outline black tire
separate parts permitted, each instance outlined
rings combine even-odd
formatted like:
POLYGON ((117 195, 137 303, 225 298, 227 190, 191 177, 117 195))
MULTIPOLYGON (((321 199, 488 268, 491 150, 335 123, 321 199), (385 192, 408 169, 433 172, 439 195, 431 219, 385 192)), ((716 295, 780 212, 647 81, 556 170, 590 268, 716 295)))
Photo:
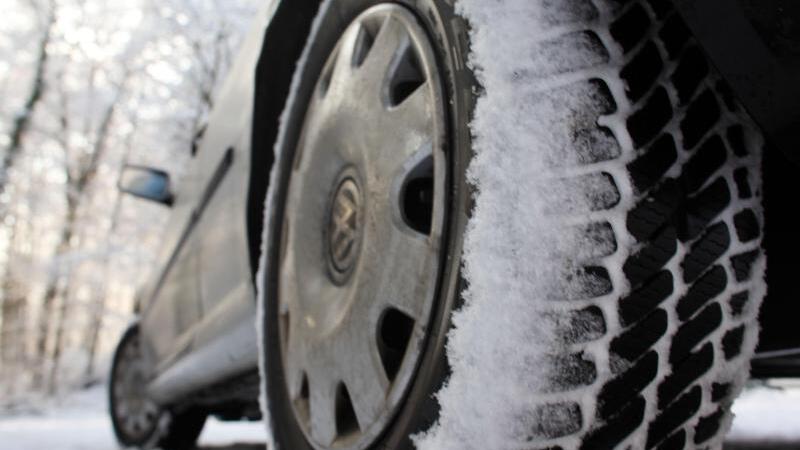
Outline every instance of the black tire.
MULTIPOLYGON (((547 393, 566 392, 570 400, 544 401, 526 414, 528 433, 516 437, 529 448, 652 448, 675 449, 720 446, 730 420, 730 407, 746 379, 757 336, 757 312, 764 293, 760 164, 763 139, 699 48, 668 0, 575 0, 579 8, 554 9, 551 20, 570 32, 551 40, 566 49, 577 42, 594 53, 541 74, 555 79, 567 72, 580 73, 579 80, 554 88, 582 92, 583 101, 563 107, 563 120, 571 129, 570 159, 601 180, 610 194, 585 222, 584 237, 606 252, 578 262, 591 287, 572 307, 558 307, 552 359, 560 369, 547 380, 547 393), (608 141, 605 154, 586 152, 585 142, 608 141), (606 116, 614 116, 618 126, 600 126, 606 116)), ((412 448, 411 435, 428 430, 437 420, 444 421, 434 397, 449 373, 444 347, 452 312, 459 302, 462 286, 458 272, 467 214, 473 205, 465 174, 473 149, 469 126, 478 90, 465 63, 469 58, 467 29, 448 2, 432 0, 398 1, 415 11, 436 42, 450 103, 450 144, 453 153, 448 251, 453 263, 445 269, 433 331, 406 403, 375 448, 412 448)), ((288 100, 268 202, 265 287, 263 294, 267 415, 278 449, 311 449, 295 421, 283 385, 276 306, 264 300, 275 297, 278 238, 275 224, 282 223, 286 183, 306 103, 329 52, 350 20, 379 0, 334 1, 308 40, 305 63, 298 68, 296 94, 288 100)), ((462 410, 451 414, 476 414, 462 410)))
POLYGON ((158 441, 156 446, 163 450, 191 450, 195 448, 198 439, 204 427, 208 415, 204 411, 197 409, 191 409, 181 412, 171 412, 169 424, 159 437, 158 441))
MULTIPOLYGON (((203 428, 207 415, 198 409, 186 409, 179 412, 166 410, 159 408, 152 425, 134 434, 127 430, 123 423, 122 413, 119 409, 114 391, 120 380, 120 371, 124 358, 131 357, 127 350, 133 346, 138 348, 140 337, 138 324, 134 324, 125 331, 115 351, 109 382, 109 408, 113 429, 118 442, 123 446, 147 449, 152 448, 159 448, 163 450, 189 450, 194 449, 197 440, 203 428)), ((137 389, 144 392, 144 386, 137 389)))

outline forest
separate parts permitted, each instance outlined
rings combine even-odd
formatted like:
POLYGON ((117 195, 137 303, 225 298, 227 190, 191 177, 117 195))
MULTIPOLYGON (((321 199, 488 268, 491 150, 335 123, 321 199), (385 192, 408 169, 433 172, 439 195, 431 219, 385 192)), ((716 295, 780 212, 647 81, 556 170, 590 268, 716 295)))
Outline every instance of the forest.
POLYGON ((127 164, 142 164, 168 170, 179 185, 183 168, 201 137, 218 87, 222 82, 257 6, 250 0, 4 0, 0 25, 0 301, 0 408, 13 409, 29 402, 32 397, 57 396, 105 379, 111 352, 122 330, 132 319, 137 288, 152 269, 169 209, 123 195, 116 189, 120 171, 127 164))

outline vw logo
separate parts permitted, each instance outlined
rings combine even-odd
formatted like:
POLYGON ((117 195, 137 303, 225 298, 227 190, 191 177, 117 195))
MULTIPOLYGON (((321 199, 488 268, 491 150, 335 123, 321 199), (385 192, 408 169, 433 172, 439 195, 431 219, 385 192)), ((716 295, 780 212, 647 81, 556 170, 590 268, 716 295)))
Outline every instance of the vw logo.
POLYGON ((356 257, 361 234, 361 195, 357 185, 352 178, 346 178, 340 184, 334 197, 330 212, 330 216, 328 228, 328 237, 329 257, 335 270, 341 273, 347 272, 353 267, 356 257))

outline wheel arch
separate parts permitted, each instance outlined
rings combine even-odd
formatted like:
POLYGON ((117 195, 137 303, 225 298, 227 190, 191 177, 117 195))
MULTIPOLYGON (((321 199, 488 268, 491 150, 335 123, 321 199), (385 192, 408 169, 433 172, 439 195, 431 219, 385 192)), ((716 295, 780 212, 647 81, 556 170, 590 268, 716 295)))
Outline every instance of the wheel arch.
POLYGON ((280 2, 266 30, 258 61, 255 70, 255 94, 253 100, 253 116, 251 128, 251 154, 250 179, 247 203, 247 231, 250 265, 254 281, 258 268, 262 241, 264 204, 269 182, 269 174, 274 161, 273 147, 277 138, 281 115, 290 92, 291 84, 296 66, 304 47, 321 0, 294 0, 280 2))

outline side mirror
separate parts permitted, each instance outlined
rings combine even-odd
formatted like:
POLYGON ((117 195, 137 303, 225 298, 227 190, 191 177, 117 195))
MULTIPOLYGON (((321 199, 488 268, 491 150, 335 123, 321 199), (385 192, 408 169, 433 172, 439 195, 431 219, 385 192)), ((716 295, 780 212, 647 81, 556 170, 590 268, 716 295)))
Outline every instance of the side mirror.
POLYGON ((174 198, 170 187, 170 178, 168 173, 164 171, 148 167, 133 165, 127 165, 123 167, 118 184, 119 190, 134 196, 169 206, 171 206, 174 198))

